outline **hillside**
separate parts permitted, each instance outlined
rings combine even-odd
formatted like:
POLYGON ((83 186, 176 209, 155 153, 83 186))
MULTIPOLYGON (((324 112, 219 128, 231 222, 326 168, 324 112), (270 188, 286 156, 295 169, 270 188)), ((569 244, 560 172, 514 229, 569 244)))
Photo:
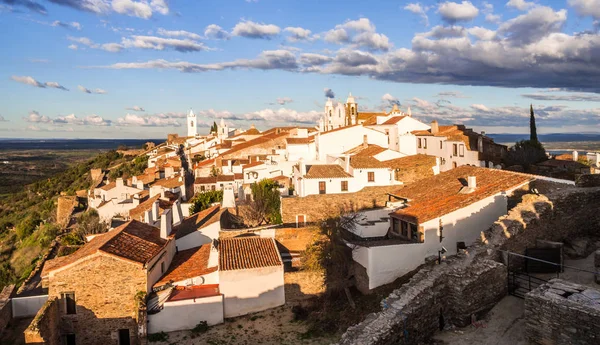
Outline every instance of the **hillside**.
POLYGON ((91 182, 89 171, 93 168, 106 169, 117 164, 126 163, 130 161, 115 151, 108 151, 84 162, 75 164, 50 178, 44 179, 20 188, 19 191, 10 194, 0 195, 0 288, 9 283, 23 281, 30 273, 40 256, 61 230, 55 223, 56 213, 56 201, 61 192, 72 195, 79 190, 89 189, 91 182))

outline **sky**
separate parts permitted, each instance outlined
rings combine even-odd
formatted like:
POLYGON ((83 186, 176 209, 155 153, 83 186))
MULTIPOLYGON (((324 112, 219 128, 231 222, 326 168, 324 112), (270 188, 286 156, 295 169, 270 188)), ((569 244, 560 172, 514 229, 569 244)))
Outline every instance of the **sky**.
POLYGON ((186 114, 191 108, 198 115, 199 133, 207 133, 211 124, 223 118, 234 128, 267 128, 283 125, 315 126, 328 96, 345 103, 350 91, 363 111, 389 111, 395 103, 405 112, 409 106, 414 117, 426 122, 436 119, 443 124, 459 123, 487 133, 526 133, 529 129, 529 104, 533 104, 539 133, 600 132, 600 0, 528 1, 368 1, 188 0, 0 0, 0 120, 0 138, 164 138, 169 133, 186 134, 186 114))

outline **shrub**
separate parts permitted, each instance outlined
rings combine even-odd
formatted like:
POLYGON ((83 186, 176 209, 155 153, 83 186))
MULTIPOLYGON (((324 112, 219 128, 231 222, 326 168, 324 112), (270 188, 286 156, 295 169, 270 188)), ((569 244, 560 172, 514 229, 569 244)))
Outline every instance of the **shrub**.
POLYGON ((209 328, 207 321, 200 321, 191 331, 196 334, 203 333, 207 332, 209 328))
POLYGON ((190 214, 193 214, 209 208, 212 203, 219 202, 223 200, 223 190, 216 190, 214 191, 209 191, 198 193, 193 197, 191 201, 191 205, 189 210, 190 214))
POLYGON ((169 336, 168 334, 164 332, 162 332, 158 333, 148 334, 147 338, 149 342, 153 342, 166 341, 168 340, 169 336))

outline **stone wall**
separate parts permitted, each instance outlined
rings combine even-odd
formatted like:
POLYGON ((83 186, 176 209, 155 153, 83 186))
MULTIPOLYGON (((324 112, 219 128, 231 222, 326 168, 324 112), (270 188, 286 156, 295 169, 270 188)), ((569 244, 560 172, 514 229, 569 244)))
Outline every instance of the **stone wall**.
POLYGON ((138 344, 138 309, 135 299, 136 294, 140 291, 146 292, 147 277, 146 270, 142 265, 106 255, 100 254, 81 261, 75 265, 63 270, 51 272, 48 280, 49 286, 49 297, 57 297, 61 302, 61 294, 65 292, 75 292, 76 314, 67 315, 62 307, 59 311, 62 319, 61 324, 62 331, 66 333, 75 333, 78 343, 87 344, 115 344, 119 329, 128 329, 133 344, 138 344))
POLYGON ((0 334, 4 330, 12 318, 12 309, 11 296, 13 293, 16 285, 12 285, 5 286, 0 294, 0 334))
POLYGON ((60 345, 60 320, 58 299, 55 297, 50 297, 34 318, 24 333, 25 341, 26 344, 35 344, 56 345, 60 345))
POLYGON ((600 187, 600 174, 585 174, 577 176, 575 182, 577 186, 582 187, 600 187))
POLYGON ((506 267, 501 263, 503 256, 499 250, 507 250, 523 253, 526 247, 535 247, 537 239, 561 241, 567 238, 592 234, 600 229, 600 212, 592 211, 600 209, 600 188, 589 188, 583 189, 574 187, 565 189, 551 189, 547 196, 531 194, 524 195, 521 203, 511 209, 507 216, 502 217, 489 229, 482 233, 481 242, 468 248, 466 252, 451 258, 439 265, 423 268, 409 282, 393 292, 389 297, 382 302, 382 311, 370 315, 361 323, 349 328, 343 336, 339 344, 375 344, 379 345, 396 344, 414 344, 427 341, 439 327, 440 312, 445 322, 459 326, 468 324, 470 315, 481 316, 506 294, 506 267))
POLYGON ((439 265, 422 269, 409 282, 393 292, 382 303, 382 312, 371 314, 361 323, 348 329, 338 344, 416 344, 425 342, 440 328, 440 322, 463 326, 470 323, 472 313, 479 317, 490 309, 506 294, 506 271, 503 265, 492 260, 476 258, 470 254, 451 258, 439 265))
POLYGON ((389 186, 380 186, 378 187, 366 187, 360 191, 355 193, 315 195, 311 195, 304 197, 296 197, 282 198, 281 203, 283 224, 295 225, 296 221, 296 215, 306 215, 308 223, 312 223, 323 219, 331 213, 337 211, 341 208, 348 210, 359 211, 363 209, 370 209, 376 207, 384 207, 388 197, 387 193, 394 188, 389 186))
POLYGON ((527 294, 525 298, 525 316, 527 337, 531 344, 573 344, 590 345, 600 343, 600 291, 584 286, 558 279, 554 279, 527 294))

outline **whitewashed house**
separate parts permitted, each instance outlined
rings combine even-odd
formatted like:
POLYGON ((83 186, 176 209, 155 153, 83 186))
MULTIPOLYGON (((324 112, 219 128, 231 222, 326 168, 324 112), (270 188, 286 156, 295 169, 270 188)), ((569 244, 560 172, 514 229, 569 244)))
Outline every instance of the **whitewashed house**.
POLYGON ((455 255, 459 248, 470 245, 481 238, 481 232, 487 229, 501 216, 507 214, 508 197, 517 189, 523 187, 533 180, 531 176, 507 171, 469 166, 462 166, 419 181, 398 189, 390 189, 391 200, 385 208, 363 211, 363 218, 354 229, 349 229, 353 239, 348 242, 353 251, 353 258, 358 265, 356 270, 358 287, 365 292, 393 281, 423 264, 428 257, 436 258, 446 249, 445 255, 455 255))

